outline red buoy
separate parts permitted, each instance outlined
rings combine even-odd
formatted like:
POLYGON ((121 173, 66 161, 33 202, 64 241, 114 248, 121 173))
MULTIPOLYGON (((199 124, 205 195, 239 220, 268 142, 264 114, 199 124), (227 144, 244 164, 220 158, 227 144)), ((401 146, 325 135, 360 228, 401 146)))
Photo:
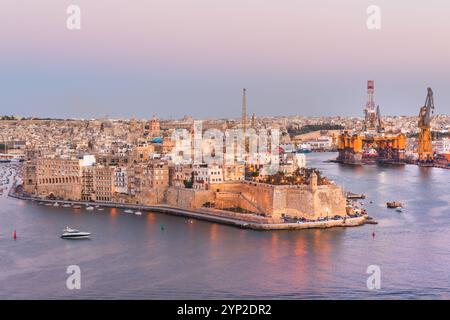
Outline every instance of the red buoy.
POLYGON ((14 230, 13 235, 13 239, 16 240, 17 238, 16 230, 14 230))

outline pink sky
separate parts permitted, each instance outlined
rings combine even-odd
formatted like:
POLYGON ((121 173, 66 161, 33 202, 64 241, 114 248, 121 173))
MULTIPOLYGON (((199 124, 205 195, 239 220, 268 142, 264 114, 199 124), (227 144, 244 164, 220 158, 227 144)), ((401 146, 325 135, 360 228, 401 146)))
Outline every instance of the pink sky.
POLYGON ((413 66, 421 68, 449 69, 450 46, 448 42, 450 6, 447 1, 395 1, 376 1, 382 10, 382 28, 378 31, 369 31, 365 24, 367 6, 374 3, 367 1, 230 0, 133 0, 73 0, 69 1, 53 0, 3 0, 0 14, 1 26, 2 55, 11 58, 26 55, 66 61, 74 58, 95 62, 141 66, 165 65, 186 68, 192 67, 249 70, 272 69, 276 71, 313 69, 326 70, 330 68, 340 70, 366 64, 369 59, 372 65, 407 70, 413 66), (78 4, 82 11, 82 31, 68 32, 65 27, 67 4, 78 4))
MULTIPOLYGON (((406 94, 407 86, 425 87, 430 84, 442 87, 441 91, 449 91, 445 85, 450 73, 450 4, 447 0, 413 1, 369 0, 131 0, 3 0, 0 12, 0 69, 13 73, 18 69, 28 70, 19 84, 30 77, 34 71, 36 78, 46 71, 50 87, 53 83, 70 85, 71 68, 87 70, 83 77, 93 82, 90 72, 132 72, 155 76, 154 84, 161 93, 171 90, 190 90, 201 95, 201 90, 183 88, 185 79, 199 87, 208 86, 215 91, 217 96, 239 92, 241 87, 259 86, 255 95, 262 96, 271 89, 286 97, 285 105, 291 106, 305 100, 325 106, 329 101, 305 97, 308 93, 323 94, 333 82, 340 88, 343 105, 363 100, 365 80, 375 77, 377 89, 384 86, 395 94, 394 87, 406 94), (82 13, 82 30, 69 32, 66 27, 66 7, 71 4, 80 5, 82 13), (366 8, 374 4, 381 8, 381 31, 368 30, 366 26, 366 8), (305 87, 301 96, 280 87, 294 88, 301 82, 303 86, 314 81, 314 88, 305 87), (346 95, 355 89, 362 95, 351 101, 346 95), (157 79, 171 73, 171 78, 163 83, 157 79), (226 90, 218 86, 230 85, 226 90), (289 82, 294 77, 298 83, 289 82), (59 73, 57 78, 50 73, 59 73)), ((272 100, 282 103, 284 98, 273 93, 272 100)), ((422 95, 421 91, 413 97, 415 102, 422 95)), ((191 104, 201 103, 201 98, 197 97, 191 104)), ((402 101, 403 96, 396 96, 395 101, 402 101)), ((450 108, 450 94, 446 99, 450 108)))

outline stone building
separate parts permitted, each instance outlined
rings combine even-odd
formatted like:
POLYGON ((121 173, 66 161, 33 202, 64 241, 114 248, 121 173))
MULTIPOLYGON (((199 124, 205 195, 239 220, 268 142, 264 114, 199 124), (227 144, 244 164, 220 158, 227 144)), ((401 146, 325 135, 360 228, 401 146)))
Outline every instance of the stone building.
POLYGON ((23 167, 22 171, 23 177, 23 183, 24 191, 27 193, 32 194, 36 194, 37 190, 37 184, 36 177, 37 179, 36 170, 36 164, 34 160, 29 160, 23 167))
POLYGON ((157 160, 151 160, 145 163, 139 163, 132 165, 129 171, 130 195, 130 202, 132 203, 149 205, 159 203, 164 203, 167 189, 169 186, 169 167, 167 161, 157 160))
POLYGON ((210 184, 221 183, 223 182, 223 171, 221 166, 217 164, 194 164, 193 169, 193 173, 194 179, 193 184, 193 188, 197 190, 209 190, 210 184))
POLYGON ((82 175, 81 179, 82 189, 82 200, 85 201, 91 201, 95 199, 94 180, 94 171, 92 166, 84 166, 86 167, 82 167, 82 175))
POLYGON ((141 193, 142 185, 144 184, 145 166, 143 163, 134 163, 128 168, 127 172, 128 180, 128 188, 130 196, 135 196, 141 193))
POLYGON ((100 165, 106 166, 110 166, 125 165, 128 163, 129 159, 127 155, 122 153, 112 154, 97 153, 95 157, 96 159, 96 163, 100 165))
POLYGON ((245 178, 245 166, 244 162, 234 162, 236 163, 228 164, 224 164, 223 167, 223 181, 243 181, 245 178))
POLYGON ((151 159, 151 155, 155 152, 155 146, 152 144, 143 144, 133 148, 131 152, 130 162, 133 163, 146 162, 150 160, 151 159))
POLYGON ((114 182, 114 173, 115 167, 99 165, 93 166, 93 182, 95 198, 94 201, 105 202, 113 202, 114 182))
POLYGON ((169 172, 168 163, 165 161, 157 160, 149 161, 147 168, 148 170, 148 187, 153 188, 166 189, 169 185, 169 172))
POLYGON ((154 116, 153 117, 150 122, 150 135, 153 136, 159 136, 160 132, 160 123, 158 119, 154 116))
POLYGON ((82 200, 87 201, 92 201, 94 198, 94 172, 93 167, 96 162, 96 157, 93 155, 84 155, 82 159, 79 160, 79 164, 81 169, 81 194, 82 200))
POLYGON ((35 178, 36 185, 35 192, 38 196, 60 198, 75 200, 81 200, 81 173, 79 159, 52 158, 40 158, 36 160, 36 180, 35 178))
POLYGON ((173 150, 175 146, 175 141, 174 141, 170 138, 164 138, 162 144, 162 151, 161 149, 162 154, 170 154, 173 150))
POLYGON ((169 185, 177 187, 185 187, 185 181, 190 182, 192 182, 193 165, 191 164, 173 164, 169 166, 169 185))
POLYGON ((128 179, 127 168, 125 167, 119 166, 121 167, 115 167, 114 170, 114 191, 115 193, 128 194, 128 179))

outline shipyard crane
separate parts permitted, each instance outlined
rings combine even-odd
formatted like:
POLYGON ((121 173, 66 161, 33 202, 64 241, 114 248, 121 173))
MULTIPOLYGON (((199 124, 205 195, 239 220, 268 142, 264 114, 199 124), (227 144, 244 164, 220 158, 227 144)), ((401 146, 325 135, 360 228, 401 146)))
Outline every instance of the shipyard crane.
POLYGON ((434 110, 434 105, 433 92, 431 88, 428 88, 427 96, 425 102, 424 106, 420 109, 418 125, 419 129, 418 146, 418 154, 419 162, 432 162, 433 160, 432 140, 431 131, 431 115, 434 110))

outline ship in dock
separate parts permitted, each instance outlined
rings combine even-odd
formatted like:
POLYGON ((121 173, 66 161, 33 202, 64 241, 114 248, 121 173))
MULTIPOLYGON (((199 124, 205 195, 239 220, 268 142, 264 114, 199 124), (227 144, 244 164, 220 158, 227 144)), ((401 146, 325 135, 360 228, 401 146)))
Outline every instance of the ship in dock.
POLYGON ((387 132, 384 127, 379 106, 375 108, 374 95, 374 80, 369 80, 367 86, 368 99, 364 111, 365 116, 364 120, 363 129, 359 131, 345 131, 338 136, 338 156, 334 162, 352 165, 361 165, 374 164, 394 166, 402 166, 407 163, 414 164, 424 167, 429 167, 450 168, 450 156, 435 154, 433 149, 431 127, 431 116, 434 110, 434 103, 433 92, 431 88, 427 88, 427 96, 424 104, 420 109, 418 119, 418 124, 419 132, 417 140, 418 144, 415 158, 409 157, 407 158, 405 154, 407 141, 405 133, 399 132, 387 132))
POLYGON ((386 132, 384 126, 379 106, 375 107, 374 94, 374 80, 369 80, 367 84, 367 92, 368 98, 364 111, 365 117, 363 130, 359 132, 354 132, 344 131, 338 138, 338 156, 336 161, 341 163, 357 165, 368 164, 399 165, 405 165, 406 136, 400 132, 386 132))
POLYGON ((304 143, 300 145, 295 151, 295 153, 311 153, 312 151, 311 145, 307 143, 304 143))

